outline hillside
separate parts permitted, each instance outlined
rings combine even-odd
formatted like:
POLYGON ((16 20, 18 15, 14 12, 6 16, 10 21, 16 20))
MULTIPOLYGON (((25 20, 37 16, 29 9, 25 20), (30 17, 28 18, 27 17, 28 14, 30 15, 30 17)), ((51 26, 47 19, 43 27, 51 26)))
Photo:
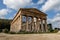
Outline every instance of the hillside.
POLYGON ((10 24, 12 20, 6 19, 0 19, 0 29, 5 29, 6 27, 9 31, 10 29, 10 24))

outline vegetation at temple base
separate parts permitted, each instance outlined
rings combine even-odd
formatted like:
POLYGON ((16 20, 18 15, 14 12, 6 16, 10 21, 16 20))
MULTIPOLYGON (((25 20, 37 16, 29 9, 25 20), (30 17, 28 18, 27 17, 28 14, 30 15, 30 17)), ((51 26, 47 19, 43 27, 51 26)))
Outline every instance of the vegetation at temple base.
POLYGON ((57 33, 59 31, 55 30, 50 31, 52 32, 34 32, 22 31, 15 33, 17 32, 9 32, 9 34, 42 34, 53 33, 57 33))

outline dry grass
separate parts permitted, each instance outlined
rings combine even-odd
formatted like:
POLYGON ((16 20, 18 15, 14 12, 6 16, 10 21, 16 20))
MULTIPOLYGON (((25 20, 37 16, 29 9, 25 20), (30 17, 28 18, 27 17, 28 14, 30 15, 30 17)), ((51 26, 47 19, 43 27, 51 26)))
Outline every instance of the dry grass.
POLYGON ((0 40, 60 40, 60 34, 58 33, 54 34, 56 33, 50 34, 8 34, 0 33, 0 40))

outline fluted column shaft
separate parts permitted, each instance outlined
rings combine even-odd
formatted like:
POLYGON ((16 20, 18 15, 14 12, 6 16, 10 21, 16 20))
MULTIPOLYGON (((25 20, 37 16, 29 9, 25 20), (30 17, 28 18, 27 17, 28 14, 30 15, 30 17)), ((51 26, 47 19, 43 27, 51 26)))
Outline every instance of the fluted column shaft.
POLYGON ((30 31, 28 29, 28 16, 26 16, 26 31, 30 31))
POLYGON ((40 23, 39 22, 39 18, 37 18, 37 32, 39 32, 40 23))
POLYGON ((41 19, 41 28, 42 32, 44 32, 43 21, 43 19, 41 19))
POLYGON ((41 32, 41 18, 39 21, 39 32, 41 32))
POLYGON ((37 32, 37 19, 36 17, 35 21, 34 25, 35 23, 34 27, 35 25, 34 32, 37 32))
POLYGON ((32 31, 34 31, 34 17, 32 17, 32 31))
POLYGON ((46 19, 45 21, 45 26, 46 32, 48 32, 47 21, 46 19))

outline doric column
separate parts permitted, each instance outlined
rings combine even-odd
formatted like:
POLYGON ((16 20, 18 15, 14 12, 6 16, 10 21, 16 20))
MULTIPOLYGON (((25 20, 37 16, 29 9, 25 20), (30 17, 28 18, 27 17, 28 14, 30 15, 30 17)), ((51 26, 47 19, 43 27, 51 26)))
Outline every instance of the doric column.
POLYGON ((36 17, 35 28, 36 33, 37 31, 37 21, 38 19, 36 17))
POLYGON ((26 31, 30 31, 28 29, 28 16, 26 16, 26 31))
POLYGON ((34 23, 35 24, 34 27, 34 32, 37 32, 37 18, 35 18, 34 23))
POLYGON ((38 21, 40 21, 38 17, 37 20, 37 25, 36 23, 37 27, 37 32, 39 32, 39 30, 40 22, 38 21))
POLYGON ((32 17, 32 31, 34 31, 34 17, 32 17))
POLYGON ((46 32, 48 32, 47 21, 46 19, 45 21, 45 28, 46 32))
POLYGON ((41 32, 41 18, 39 21, 39 32, 41 32))
POLYGON ((41 19, 41 28, 42 32, 44 32, 43 23, 43 19, 41 19))

